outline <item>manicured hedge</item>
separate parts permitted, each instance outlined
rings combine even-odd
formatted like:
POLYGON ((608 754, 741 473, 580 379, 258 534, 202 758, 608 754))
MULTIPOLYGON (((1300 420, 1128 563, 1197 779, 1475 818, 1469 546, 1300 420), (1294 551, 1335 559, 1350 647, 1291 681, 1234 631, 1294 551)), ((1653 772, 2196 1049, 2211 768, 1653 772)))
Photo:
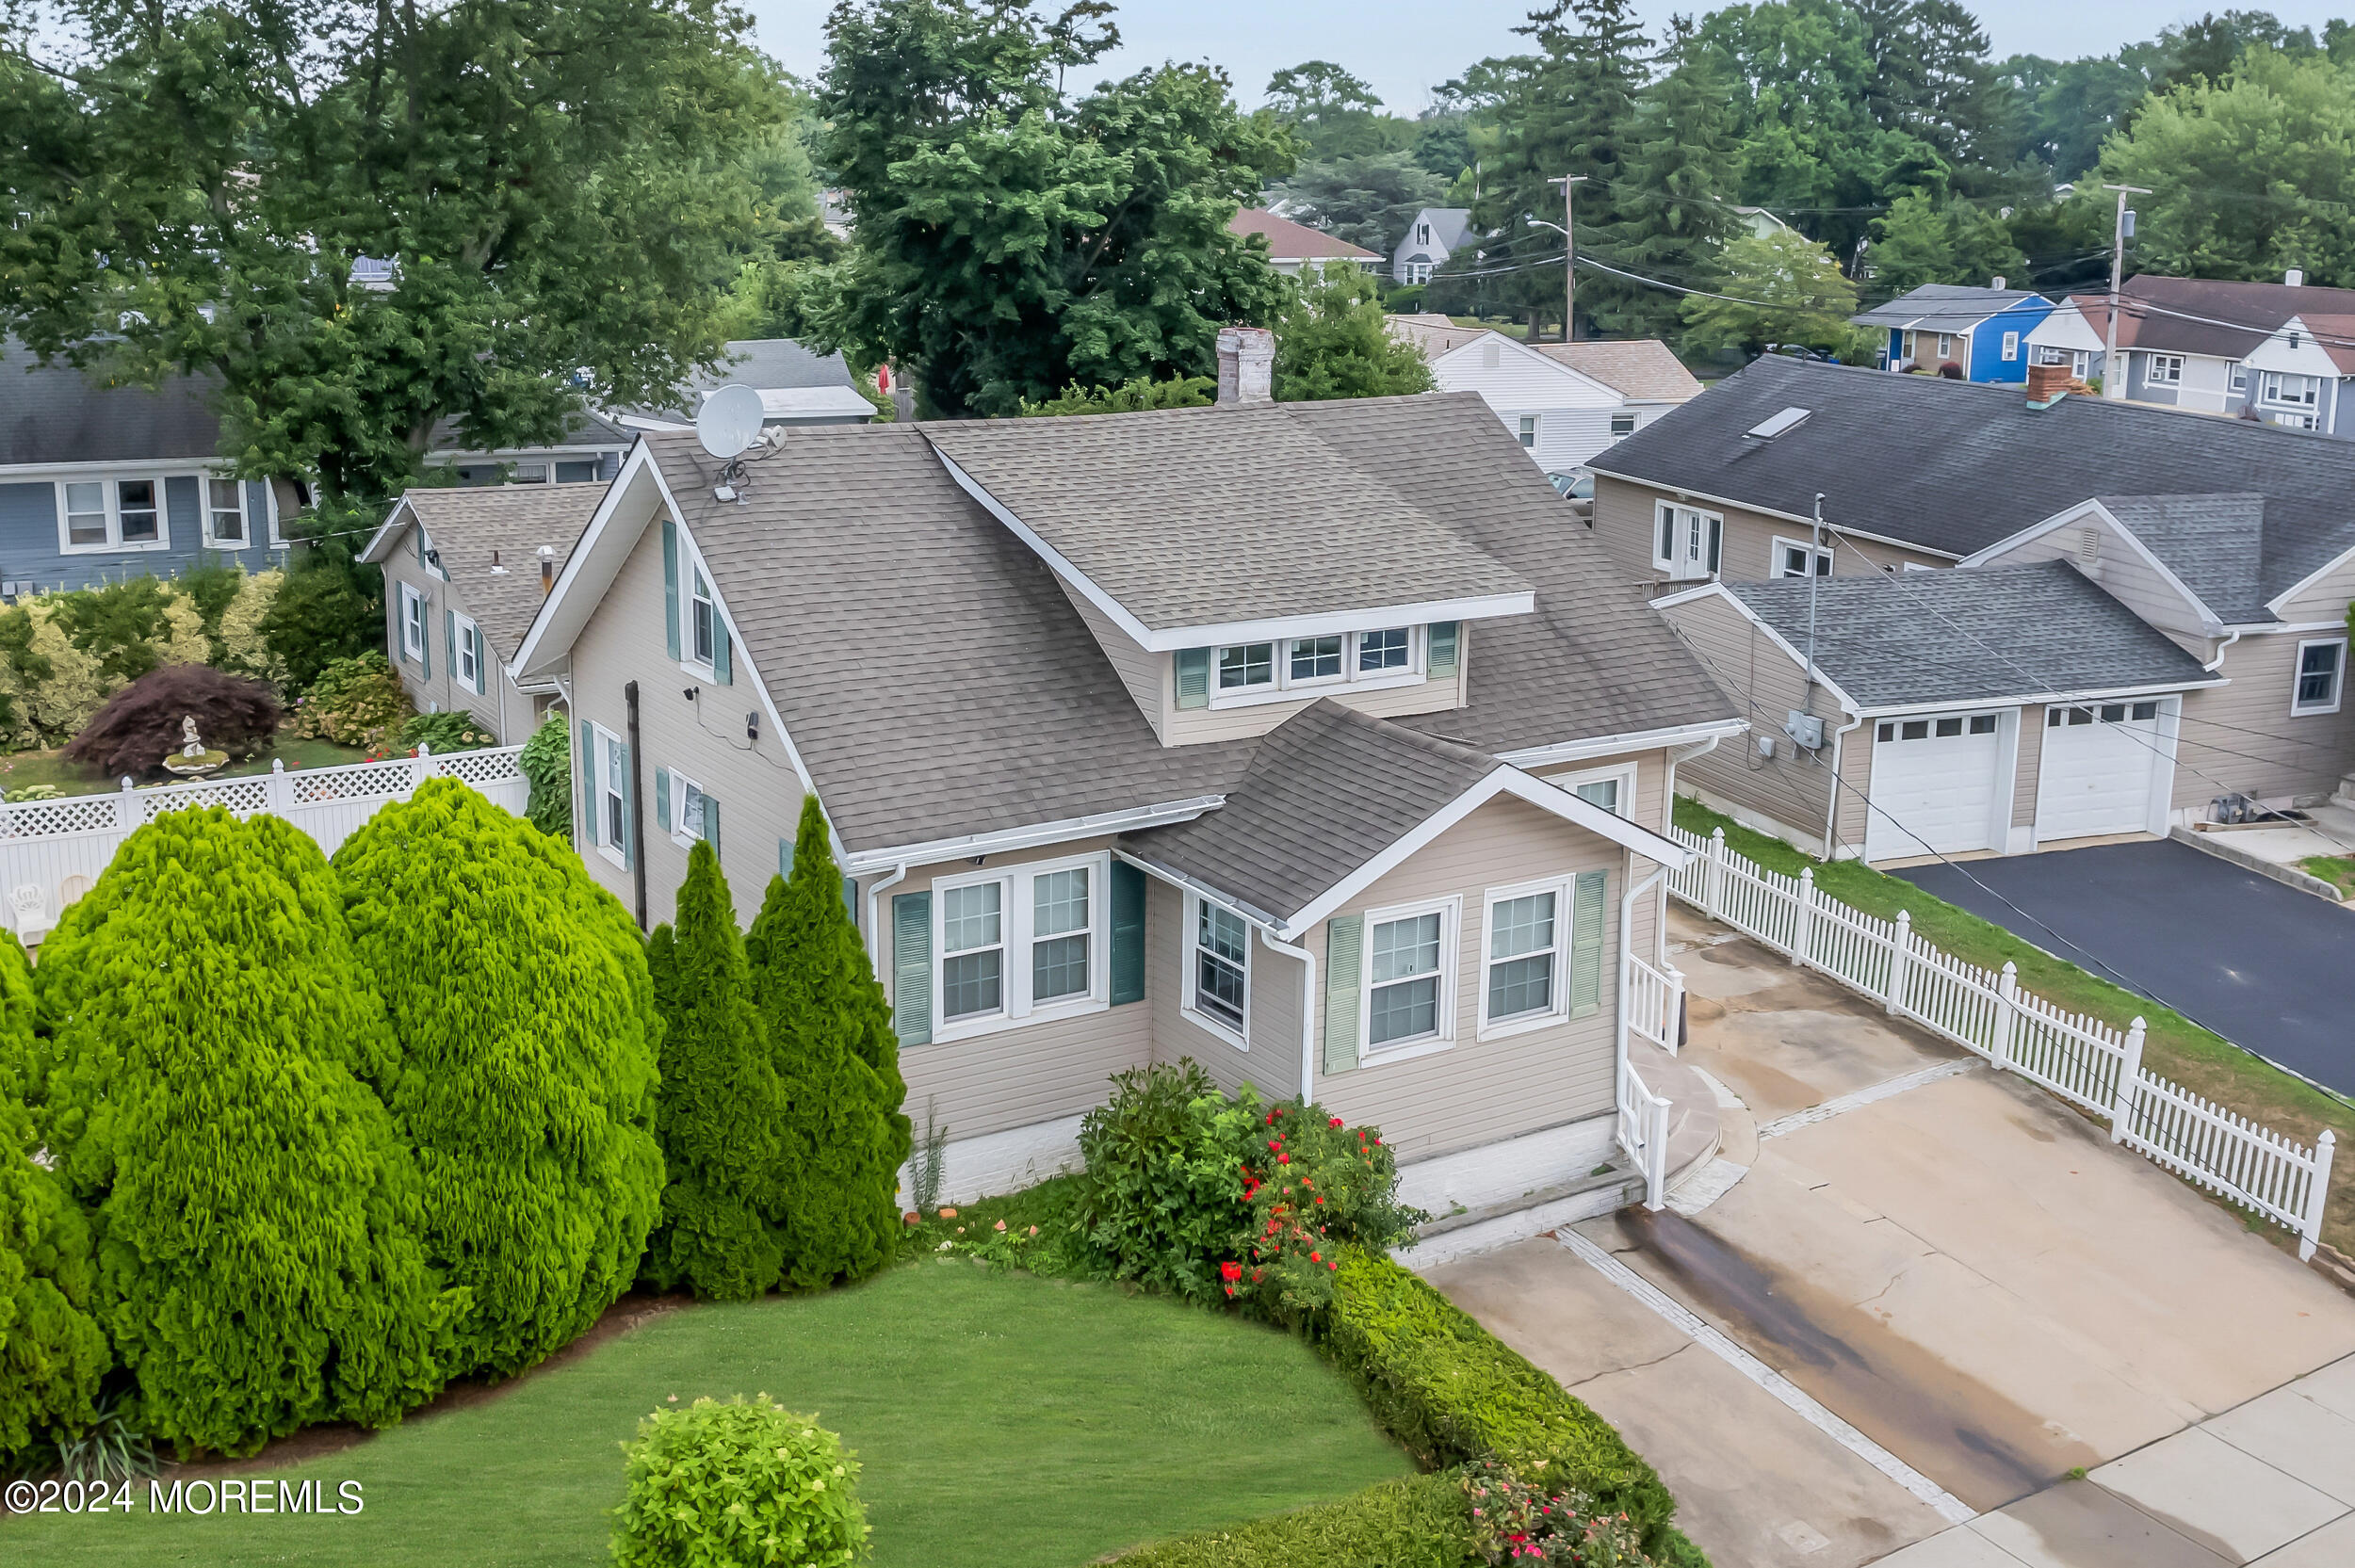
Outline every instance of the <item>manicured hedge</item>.
POLYGON ((1119 1568, 1461 1568, 1471 1560, 1472 1546, 1467 1501, 1456 1474, 1451 1471, 1384 1482, 1341 1500, 1259 1519, 1229 1529, 1207 1531, 1157 1544, 1118 1558, 1119 1568))

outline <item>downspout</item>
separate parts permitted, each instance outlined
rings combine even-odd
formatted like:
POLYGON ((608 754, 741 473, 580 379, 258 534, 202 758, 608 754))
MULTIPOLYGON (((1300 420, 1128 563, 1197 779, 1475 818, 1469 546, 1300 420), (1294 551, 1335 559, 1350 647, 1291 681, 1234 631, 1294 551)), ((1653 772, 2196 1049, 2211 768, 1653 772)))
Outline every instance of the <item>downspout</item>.
POLYGON ((1838 804, 1844 736, 1864 723, 1864 717, 1860 713, 1850 721, 1834 732, 1832 746, 1832 759, 1823 846, 1823 858, 1827 865, 1836 858, 1833 830, 1838 804))
MULTIPOLYGON (((1673 824, 1676 770, 1681 763, 1699 757, 1714 750, 1723 737, 1714 734, 1686 747, 1668 749, 1664 793, 1664 832, 1673 824)), ((1661 891, 1656 946, 1660 967, 1667 967, 1667 948, 1666 891, 1664 885, 1661 891)))
POLYGON ((1300 1097, 1304 1106, 1314 1099, 1316 960, 1308 948, 1277 941, 1272 928, 1260 924, 1258 928, 1262 944, 1270 950, 1298 959, 1304 965, 1302 1022, 1300 1097))
POLYGON ((884 982, 882 957, 882 929, 879 912, 882 894, 906 878, 910 863, 903 861, 896 865, 889 875, 871 883, 867 894, 868 911, 868 944, 871 963, 879 984, 884 982))
POLYGON ((2244 634, 2237 629, 2231 632, 2217 647, 2215 658, 2201 665, 2202 672, 2215 672, 2219 669, 2229 649, 2238 641, 2244 634))
POLYGON ((648 900, 643 831, 644 802, 642 776, 642 764, 640 721, 639 685, 633 679, 624 688, 630 771, 629 815, 631 833, 631 856, 637 920, 642 931, 648 930, 648 900))

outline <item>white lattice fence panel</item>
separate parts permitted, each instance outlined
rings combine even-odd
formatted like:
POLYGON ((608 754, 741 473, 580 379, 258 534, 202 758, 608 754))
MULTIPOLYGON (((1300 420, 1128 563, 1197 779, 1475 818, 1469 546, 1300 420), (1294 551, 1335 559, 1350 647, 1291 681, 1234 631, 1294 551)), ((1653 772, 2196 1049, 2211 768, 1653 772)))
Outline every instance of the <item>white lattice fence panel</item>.
POLYGON ((266 778, 251 777, 203 784, 172 786, 137 793, 134 797, 140 804, 142 821, 151 821, 163 813, 188 807, 222 806, 242 816, 267 810, 269 803, 269 784, 266 778))
POLYGON ((412 761, 401 760, 329 768, 290 771, 284 776, 290 788, 292 800, 299 805, 365 798, 379 801, 406 796, 413 791, 419 771, 412 761))
POLYGON ((521 776, 516 752, 512 748, 447 753, 432 758, 432 768, 437 775, 458 778, 479 788, 488 784, 514 780, 521 776))
POLYGON ((8 838, 45 838, 114 830, 121 821, 121 796, 106 795, 12 804, 0 809, 0 835, 8 838))

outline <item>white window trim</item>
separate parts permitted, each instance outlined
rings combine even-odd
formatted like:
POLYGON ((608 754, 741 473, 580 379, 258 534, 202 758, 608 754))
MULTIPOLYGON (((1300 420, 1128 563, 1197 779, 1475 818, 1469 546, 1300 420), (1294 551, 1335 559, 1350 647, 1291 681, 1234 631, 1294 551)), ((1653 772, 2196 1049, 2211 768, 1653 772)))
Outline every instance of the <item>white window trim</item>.
POLYGON ((454 684, 479 695, 486 695, 484 643, 478 622, 468 616, 453 612, 452 662, 451 679, 454 684), (470 637, 472 640, 475 672, 471 681, 463 674, 463 661, 460 655, 470 637))
POLYGON ((1451 1049, 1455 1042, 1456 988, 1462 962, 1461 927, 1462 896, 1453 894, 1443 898, 1422 900, 1364 912, 1364 946, 1360 961, 1357 1039, 1359 1065, 1369 1067, 1406 1060, 1451 1049), (1437 912, 1441 917, 1436 1034, 1399 1043, 1376 1047, 1371 1043, 1371 1008, 1373 929, 1380 924, 1437 912))
POLYGON ((1664 499, 1656 502, 1652 536, 1654 567, 1680 581, 1711 581, 1718 575, 1707 569, 1706 529, 1711 525, 1716 529, 1722 564, 1724 518, 1722 514, 1664 499), (1675 555, 1664 556, 1659 551, 1662 527, 1673 515, 1678 526, 1676 541, 1680 545, 1689 537, 1687 530, 1691 519, 1697 518, 1704 524, 1703 558, 1693 575, 1679 575, 1681 565, 1675 555))
POLYGON ((1180 1014, 1207 1032, 1240 1051, 1249 1051, 1247 1034, 1251 1013, 1252 968, 1250 959, 1253 946, 1251 923, 1229 906, 1202 898, 1200 895, 1188 890, 1184 897, 1180 992, 1180 1014), (1196 992, 1195 959, 1198 948, 1200 908, 1207 902, 1244 919, 1245 930, 1242 1010, 1245 1027, 1241 1033, 1221 1020, 1197 1009, 1194 1003, 1196 992))
POLYGON ((697 782, 674 768, 670 768, 669 799, 672 822, 670 836, 673 842, 680 848, 691 850, 693 844, 705 839, 704 833, 688 832, 684 825, 686 794, 690 789, 708 800, 708 792, 697 782))
POLYGON ((411 583, 403 582, 399 584, 399 622, 398 630, 401 656, 407 662, 422 665, 430 631, 428 625, 430 599, 411 583), (416 641, 412 641, 413 628, 416 641), (412 606, 415 611, 413 623, 412 606))
POLYGON ((1517 442, 1526 450, 1535 451, 1542 436, 1542 415, 1537 413, 1521 413, 1516 415, 1515 434, 1517 442))
POLYGON ((2291 715, 2295 717, 2319 716, 2337 713, 2341 707, 2347 680, 2347 639, 2344 637, 2328 637, 2300 640, 2293 664, 2291 689, 2291 715), (2300 704, 2298 689, 2300 683, 2305 652, 2311 647, 2335 644, 2339 651, 2331 699, 2327 704, 2300 704))
POLYGON ((60 555, 129 554, 167 551, 171 550, 171 521, 166 485, 171 477, 187 477, 186 473, 104 471, 92 473, 57 476, 53 481, 56 526, 60 555), (106 540, 101 542, 73 543, 70 539, 67 510, 67 485, 98 483, 104 499, 106 540), (124 481, 150 483, 154 489, 157 538, 153 541, 124 542, 122 536, 120 485, 124 481))
POLYGON ((620 736, 592 721, 593 752, 591 766, 593 834, 597 851, 616 866, 626 867, 625 847, 608 839, 607 801, 609 795, 619 795, 624 800, 625 832, 629 812, 626 791, 610 776, 609 758, 612 748, 624 744, 620 736))
POLYGON ((1936 333, 1936 352, 1939 359, 1943 362, 1952 358, 1956 334, 1945 332, 1936 333))
POLYGON ((2181 386, 2185 359, 2179 354, 2153 353, 2146 355, 2145 384, 2181 386))
POLYGON ((1636 763, 1630 762, 1608 767, 1545 776, 1545 782, 1572 794, 1580 784, 1614 780, 1619 784, 1620 809, 1616 814, 1628 820, 1635 820, 1627 808, 1632 805, 1638 770, 1636 763))
POLYGON ((2266 371, 2261 375, 2259 402, 2262 407, 2301 413, 2313 413, 2319 409, 2319 378, 2293 373, 2266 371), (2308 387, 2307 396, 2301 399, 2282 396, 2281 390, 2286 379, 2294 375, 2308 387))
POLYGON ((1109 852, 1019 864, 937 879, 932 885, 932 1002, 934 1043, 947 1043, 1050 1021, 1106 1010, 1109 1007, 1109 852), (945 957, 942 938, 947 891, 994 881, 1007 884, 1000 899, 1001 975, 1001 1001, 998 1011, 948 1021, 944 1006, 945 957), (1031 997, 1034 896, 1031 887, 1038 876, 1076 868, 1089 869, 1089 988, 1086 994, 1033 1006, 1031 997))
POLYGON ((1810 541, 1783 536, 1773 536, 1771 542, 1772 549, 1770 578, 1796 577, 1805 581, 1805 574, 1795 574, 1784 571, 1783 554, 1786 549, 1796 550, 1804 554, 1811 552, 1819 561, 1827 562, 1835 559, 1834 551, 1829 548, 1816 548, 1810 541))
POLYGON ((1570 948, 1574 874, 1485 890, 1482 926, 1478 954, 1478 1019, 1475 1039, 1482 1042, 1519 1035, 1567 1021, 1567 958, 1570 948), (1492 963, 1495 917, 1498 906, 1515 899, 1551 892, 1555 897, 1553 958, 1550 1006, 1545 1010, 1515 1014, 1502 1020, 1492 1020, 1489 1011, 1489 969, 1492 963))
POLYGON ((679 596, 681 671, 717 685, 717 656, 722 639, 727 636, 725 620, 719 610, 716 588, 710 585, 710 576, 696 552, 690 548, 683 528, 678 533, 681 576, 679 596), (698 660, 694 655, 694 614, 698 600, 694 587, 699 578, 707 586, 708 597, 701 601, 710 606, 713 636, 713 659, 698 660))
POLYGON ((236 552, 251 548, 255 544, 253 520, 245 481, 216 474, 199 475, 201 536, 203 547, 217 551, 236 552), (243 537, 234 541, 220 540, 215 533, 215 514, 218 509, 213 500, 212 486, 216 483, 227 483, 233 488, 243 537))
POLYGON ((1642 427, 1635 412, 1625 411, 1609 413, 1606 428, 1612 440, 1623 439, 1642 427), (1624 432, 1616 428, 1621 421, 1627 422, 1628 428, 1624 432))
POLYGON ((2016 331, 2007 331, 2003 333, 2001 348, 2001 359, 2005 362, 2014 362, 2018 360, 2022 333, 2016 331))
POLYGON ((1217 683, 1220 655, 1226 648, 1249 646, 1250 642, 1226 644, 1210 649, 1210 709, 1237 708, 1302 699, 1303 695, 1337 691, 1373 691, 1424 684, 1428 677, 1428 627, 1412 624, 1409 631, 1409 662, 1405 670, 1362 673, 1356 668, 1361 632, 1340 634, 1342 639, 1342 668, 1340 675, 1295 680, 1291 673, 1291 654, 1293 643, 1315 639, 1307 638, 1252 639, 1275 643, 1272 683, 1221 690, 1217 683))

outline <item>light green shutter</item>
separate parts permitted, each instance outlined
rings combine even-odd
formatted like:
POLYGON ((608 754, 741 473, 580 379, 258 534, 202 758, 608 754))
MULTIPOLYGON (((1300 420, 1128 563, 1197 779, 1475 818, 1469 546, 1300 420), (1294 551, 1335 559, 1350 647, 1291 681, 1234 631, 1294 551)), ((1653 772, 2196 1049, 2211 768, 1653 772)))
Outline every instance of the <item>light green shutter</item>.
POLYGON ((460 686, 458 662, 455 655, 455 611, 446 608, 445 613, 446 645, 446 658, 449 678, 454 688, 460 686))
POLYGON ((715 603, 714 611, 715 630, 714 672, 718 684, 724 686, 732 685, 732 633, 726 622, 720 616, 715 603))
POLYGON ((1206 648, 1178 650, 1175 655, 1176 690, 1175 705, 1180 709, 1203 708, 1208 705, 1210 698, 1210 672, 1211 651, 1206 648))
POLYGON ((656 813, 658 829, 664 833, 672 832, 671 769, 658 768, 656 774, 656 813))
POLYGON ((855 879, 846 876, 842 880, 842 894, 846 910, 852 928, 855 930, 860 928, 858 889, 855 879))
POLYGON ((931 980, 932 975, 932 947, 931 892, 896 895, 893 898, 893 1016, 896 1034, 901 1044, 928 1043, 932 1037, 931 980))
POLYGON ((666 639, 669 655, 674 661, 681 655, 679 564, 675 523, 667 517, 662 522, 662 532, 666 614, 666 639))
POLYGON ((1570 947, 1569 1011, 1571 1018, 1593 1014, 1601 1006, 1603 960, 1606 935, 1607 872, 1597 870, 1577 875, 1572 900, 1572 927, 1570 947))
POLYGON ((621 776, 618 782, 623 799, 623 833, 620 847, 625 870, 634 866, 636 813, 639 808, 634 797, 633 766, 630 748, 625 745, 619 748, 619 764, 621 776))
POLYGON ((778 841, 778 875, 789 881, 792 874, 795 851, 794 839, 781 836, 778 841))
POLYGON ((577 719, 578 745, 576 753, 579 761, 581 787, 577 798, 582 804, 581 827, 586 830, 579 841, 584 847, 599 841, 600 806, 595 786, 595 761, 593 726, 588 719, 577 719))
POLYGON ((703 798, 703 836, 711 847, 716 857, 722 853, 720 804, 714 796, 706 793, 703 798))
POLYGON ((1145 996, 1146 876, 1138 866, 1116 859, 1110 867, 1110 1004, 1120 1005, 1143 1000, 1145 996))
POLYGON ((1429 629, 1429 674, 1434 678, 1453 678, 1457 669, 1460 622, 1434 622, 1429 629))
POLYGON ((1338 916, 1327 922, 1326 973, 1323 1070, 1328 1075, 1355 1069, 1358 1064, 1361 965, 1364 924, 1362 915, 1338 916))
POLYGON ((420 597, 420 634, 417 660, 421 679, 431 679, 430 623, 430 607, 431 600, 420 597))

